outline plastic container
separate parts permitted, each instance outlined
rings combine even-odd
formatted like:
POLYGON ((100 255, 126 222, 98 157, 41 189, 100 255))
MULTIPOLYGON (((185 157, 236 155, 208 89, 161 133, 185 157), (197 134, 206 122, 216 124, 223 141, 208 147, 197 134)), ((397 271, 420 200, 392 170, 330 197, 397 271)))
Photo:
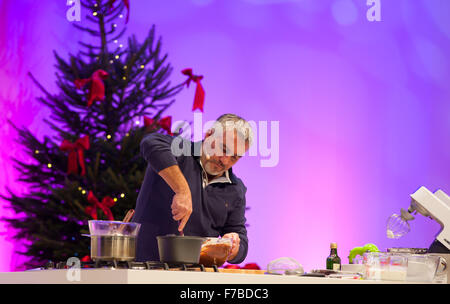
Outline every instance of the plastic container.
POLYGON ((90 233, 91 236, 124 236, 137 237, 141 224, 139 223, 130 222, 112 221, 92 220, 88 221, 90 233))
POLYGON ((228 238, 207 238, 202 245, 200 255, 200 259, 199 263, 207 267, 211 267, 214 265, 218 267, 222 266, 227 260, 231 252, 232 244, 232 239, 228 238))
POLYGON ((444 269, 438 269, 444 259, 442 257, 433 255, 425 254, 416 254, 414 255, 408 255, 408 262, 407 281, 420 282, 432 282, 437 274, 439 275, 443 273, 446 268, 446 262, 444 269))
POLYGON ((401 254, 394 254, 379 252, 368 252, 363 255, 365 269, 364 274, 364 279, 373 280, 400 281, 406 281, 407 276, 408 260, 406 256, 401 254))

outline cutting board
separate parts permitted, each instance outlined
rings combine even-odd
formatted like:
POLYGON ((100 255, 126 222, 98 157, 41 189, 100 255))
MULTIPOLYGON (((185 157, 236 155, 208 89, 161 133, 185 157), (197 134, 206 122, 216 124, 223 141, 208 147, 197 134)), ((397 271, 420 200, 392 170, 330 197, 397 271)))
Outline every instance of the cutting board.
MULTIPOLYGON (((231 273, 250 274, 263 274, 267 271, 263 270, 245 269, 232 269, 218 268, 218 271, 221 273, 231 273)), ((205 267, 205 271, 208 272, 214 272, 214 269, 211 267, 205 267)))

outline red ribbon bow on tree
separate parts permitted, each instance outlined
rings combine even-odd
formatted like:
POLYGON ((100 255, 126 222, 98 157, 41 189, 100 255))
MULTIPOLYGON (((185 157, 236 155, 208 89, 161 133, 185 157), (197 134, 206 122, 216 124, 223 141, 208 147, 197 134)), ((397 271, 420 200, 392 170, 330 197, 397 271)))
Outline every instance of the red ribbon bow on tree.
POLYGON ((90 191, 87 198, 88 202, 93 206, 88 206, 85 208, 85 212, 89 215, 95 220, 97 220, 97 208, 100 208, 108 219, 109 220, 114 222, 114 218, 112 213, 110 209, 115 203, 113 199, 112 198, 108 196, 104 197, 102 201, 100 202, 95 196, 92 191, 90 191))
POLYGON ((191 68, 187 68, 183 70, 182 69, 182 74, 187 75, 189 78, 185 81, 186 85, 188 88, 191 81, 192 81, 196 83, 197 84, 195 93, 194 102, 193 106, 192 111, 199 109, 203 112, 203 109, 205 97, 205 92, 200 82, 203 78, 203 76, 201 75, 194 75, 192 70, 191 68))
MULTIPOLYGON (((160 126, 163 129, 170 135, 172 136, 173 134, 171 131, 171 116, 166 116, 168 117, 165 117, 156 122, 156 125, 160 126)), ((151 118, 144 116, 144 123, 145 127, 148 127, 154 124, 155 120, 151 118)))
POLYGON ((103 70, 99 69, 94 72, 90 78, 82 79, 75 79, 74 83, 77 89, 81 89, 83 87, 89 82, 91 82, 88 97, 88 106, 91 106, 93 102, 98 101, 103 101, 105 97, 105 88, 103 80, 107 78, 109 74, 103 70))
POLYGON ((78 172, 78 162, 80 163, 81 171, 81 176, 84 176, 86 173, 84 158, 84 150, 89 149, 90 145, 89 140, 89 136, 87 135, 77 140, 73 143, 66 139, 62 142, 60 146, 60 150, 64 152, 69 152, 68 161, 68 169, 67 174, 72 174, 70 173, 77 174, 78 172))
MULTIPOLYGON (((127 22, 128 24, 129 16, 130 5, 128 0, 122 0, 124 4, 127 9, 127 11, 126 24, 127 22)), ((110 0, 109 3, 109 9, 111 10, 115 1, 116 0, 110 0)))
POLYGON ((89 255, 85 255, 82 259, 81 257, 81 262, 91 262, 92 261, 89 255))

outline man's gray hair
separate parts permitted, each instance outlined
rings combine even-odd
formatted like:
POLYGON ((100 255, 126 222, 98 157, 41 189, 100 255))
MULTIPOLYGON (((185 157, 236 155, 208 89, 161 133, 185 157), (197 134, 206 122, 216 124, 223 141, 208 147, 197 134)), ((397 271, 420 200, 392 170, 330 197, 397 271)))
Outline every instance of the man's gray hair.
POLYGON ((222 115, 217 119, 212 128, 214 128, 219 122, 222 126, 223 130, 234 129, 243 137, 246 142, 251 146, 253 141, 253 132, 251 127, 248 121, 241 117, 235 114, 228 113, 222 115))

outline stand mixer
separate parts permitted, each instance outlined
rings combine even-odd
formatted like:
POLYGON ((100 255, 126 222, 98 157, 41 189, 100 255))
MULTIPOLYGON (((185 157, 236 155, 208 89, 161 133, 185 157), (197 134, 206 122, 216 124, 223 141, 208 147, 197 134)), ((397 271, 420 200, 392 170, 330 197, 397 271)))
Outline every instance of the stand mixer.
POLYGON ((401 208, 401 215, 394 214, 388 219, 387 226, 387 236, 390 238, 398 238, 410 231, 408 220, 409 222, 415 218, 412 214, 419 213, 434 220, 440 224, 441 228, 434 241, 427 252, 434 253, 450 253, 450 198, 443 190, 438 190, 433 193, 426 188, 422 186, 415 193, 411 194, 411 204, 407 210, 401 208))

